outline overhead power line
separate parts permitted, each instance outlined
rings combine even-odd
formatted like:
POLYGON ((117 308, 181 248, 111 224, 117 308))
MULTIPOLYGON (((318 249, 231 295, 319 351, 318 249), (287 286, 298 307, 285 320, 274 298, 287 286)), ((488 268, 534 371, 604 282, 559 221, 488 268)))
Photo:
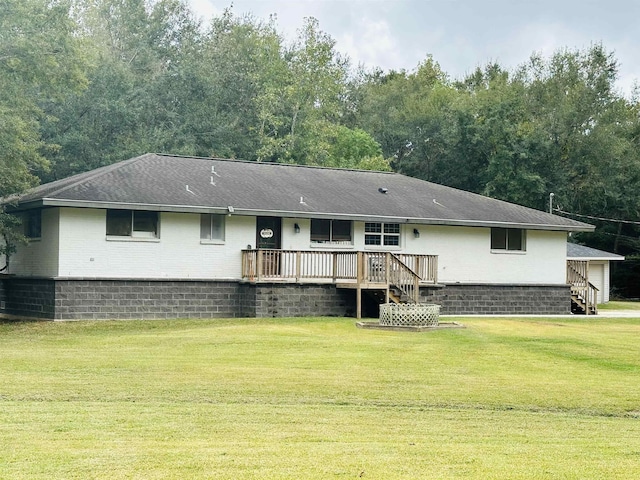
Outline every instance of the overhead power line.
POLYGON ((564 211, 559 208, 554 208, 553 211, 563 214, 568 215, 595 220, 612 222, 616 223, 620 223, 636 225, 640 225, 640 221, 633 221, 617 219, 599 217, 568 212, 564 211))

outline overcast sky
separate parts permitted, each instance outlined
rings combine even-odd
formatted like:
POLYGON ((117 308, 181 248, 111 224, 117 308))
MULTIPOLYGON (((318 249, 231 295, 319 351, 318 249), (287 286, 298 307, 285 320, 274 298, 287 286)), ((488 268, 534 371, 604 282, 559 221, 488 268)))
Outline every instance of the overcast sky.
MULTIPOLYGON (((335 40, 337 50, 349 56, 354 64, 362 63, 369 67, 413 70, 429 53, 451 77, 458 78, 491 61, 496 61, 503 67, 511 69, 525 62, 534 51, 548 56, 559 48, 585 49, 594 43, 602 43, 608 51, 613 51, 620 65, 619 90, 628 95, 635 81, 640 81, 640 0, 296 0, 235 0, 232 7, 235 14, 252 13, 256 18, 268 19, 270 14, 276 14, 278 30, 291 40, 302 25, 304 17, 317 17, 321 28, 335 40)), ((195 14, 205 20, 218 15, 231 4, 231 0, 189 0, 195 14)))

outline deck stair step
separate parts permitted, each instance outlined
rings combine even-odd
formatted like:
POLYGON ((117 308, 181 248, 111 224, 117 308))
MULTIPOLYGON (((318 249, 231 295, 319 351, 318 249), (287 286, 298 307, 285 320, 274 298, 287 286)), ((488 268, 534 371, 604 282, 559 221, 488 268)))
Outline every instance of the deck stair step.
POLYGON ((597 310, 598 288, 590 282, 588 277, 589 271, 589 261, 577 260, 567 260, 567 282, 571 287, 571 311, 574 313, 590 315, 597 314, 597 310))
POLYGON ((394 303, 400 304, 401 303, 412 303, 409 297, 398 288, 391 286, 389 292, 389 300, 394 303))
POLYGON ((402 303, 406 303, 406 300, 403 299, 403 294, 399 291, 395 289, 390 288, 389 293, 389 300, 392 302, 397 304, 402 303))
POLYGON ((587 302, 579 295, 575 293, 572 293, 571 298, 572 306, 571 304, 571 309, 573 313, 582 314, 586 314, 588 310, 590 314, 597 314, 597 310, 594 305, 587 306, 587 302))

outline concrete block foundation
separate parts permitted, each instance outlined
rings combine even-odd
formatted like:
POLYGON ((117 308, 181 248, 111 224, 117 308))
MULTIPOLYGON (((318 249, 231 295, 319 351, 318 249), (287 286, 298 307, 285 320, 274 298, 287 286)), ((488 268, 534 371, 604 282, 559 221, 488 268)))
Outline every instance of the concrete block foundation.
MULTIPOLYGON (((0 313, 6 316, 55 320, 94 319, 226 318, 320 316, 356 316, 356 291, 352 289, 338 289, 334 284, 295 284, 269 283, 253 284, 234 281, 86 279, 46 279, 4 276, 0 278, 0 313)), ((421 302, 440 305, 440 313, 456 315, 481 314, 491 315, 570 314, 570 287, 566 285, 473 285, 451 284, 445 287, 421 287, 421 302)))

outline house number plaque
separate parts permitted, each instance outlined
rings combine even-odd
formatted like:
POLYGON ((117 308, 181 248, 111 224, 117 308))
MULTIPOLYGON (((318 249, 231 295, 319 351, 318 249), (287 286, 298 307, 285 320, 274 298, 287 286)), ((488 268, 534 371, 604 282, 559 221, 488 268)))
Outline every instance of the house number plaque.
POLYGON ((261 238, 266 238, 264 239, 271 238, 272 238, 274 234, 273 230, 269 228, 265 228, 260 231, 260 234, 261 238))

